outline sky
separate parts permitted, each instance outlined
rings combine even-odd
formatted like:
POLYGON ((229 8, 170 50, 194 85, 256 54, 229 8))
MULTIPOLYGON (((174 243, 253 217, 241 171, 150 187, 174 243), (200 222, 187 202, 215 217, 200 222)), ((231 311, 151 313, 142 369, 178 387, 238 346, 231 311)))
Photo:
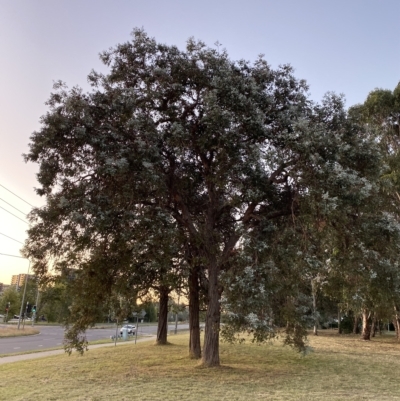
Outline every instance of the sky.
POLYGON ((219 41, 233 59, 255 60, 261 53, 274 69, 282 64, 292 64, 296 76, 309 82, 311 99, 319 101, 327 91, 345 94, 348 106, 364 101, 370 91, 376 88, 394 89, 400 79, 400 0, 204 0, 200 1, 176 0, 12 0, 0 0, 0 275, 0 282, 10 284, 12 274, 27 273, 29 260, 16 257, 25 239, 28 226, 25 216, 33 206, 40 207, 46 201, 35 194, 37 165, 25 163, 21 154, 28 152, 30 134, 40 128, 40 118, 47 110, 45 103, 51 93, 54 80, 62 80, 70 87, 78 85, 89 91, 86 78, 91 69, 107 72, 97 56, 100 52, 130 39, 132 28, 142 28, 159 42, 177 46, 184 49, 187 38, 196 37, 212 47, 219 41))

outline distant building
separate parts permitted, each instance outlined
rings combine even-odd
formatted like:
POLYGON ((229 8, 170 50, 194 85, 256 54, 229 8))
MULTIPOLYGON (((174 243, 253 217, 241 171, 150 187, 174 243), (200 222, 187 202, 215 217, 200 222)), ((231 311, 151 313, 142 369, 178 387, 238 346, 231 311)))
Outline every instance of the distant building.
POLYGON ((11 286, 15 286, 17 290, 23 286, 27 278, 32 279, 36 278, 35 277, 34 275, 20 274, 16 275, 12 275, 11 284, 11 286))

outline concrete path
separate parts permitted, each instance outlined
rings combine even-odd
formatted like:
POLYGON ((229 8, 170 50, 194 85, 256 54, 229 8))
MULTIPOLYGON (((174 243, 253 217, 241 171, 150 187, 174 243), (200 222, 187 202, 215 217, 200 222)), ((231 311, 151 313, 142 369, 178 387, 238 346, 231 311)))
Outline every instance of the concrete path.
MULTIPOLYGON (((0 365, 10 363, 41 358, 56 355, 65 354, 64 349, 58 349, 56 350, 52 350, 33 353, 2 357, 0 359, 0 365)), ((113 342, 102 344, 89 345, 89 351, 97 348, 115 346, 113 342)), ((150 336, 138 339, 137 342, 149 341, 156 338, 156 336, 150 336)), ((117 346, 124 346, 129 344, 131 345, 135 343, 132 341, 127 341, 125 342, 121 341, 116 343, 117 346)))

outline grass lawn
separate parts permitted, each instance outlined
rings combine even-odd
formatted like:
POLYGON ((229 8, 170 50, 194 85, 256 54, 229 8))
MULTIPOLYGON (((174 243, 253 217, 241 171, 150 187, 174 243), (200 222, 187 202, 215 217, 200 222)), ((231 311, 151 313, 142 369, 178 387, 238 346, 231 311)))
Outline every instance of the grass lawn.
MULTIPOLYGON (((126 341, 121 338, 118 338, 117 343, 133 342, 134 344, 135 340, 135 339, 139 340, 145 337, 149 337, 147 336, 137 334, 139 335, 137 337, 130 335, 126 341)), ((90 349, 90 345, 97 344, 103 344, 110 343, 114 343, 114 340, 112 340, 109 338, 106 338, 102 339, 90 341, 89 342, 89 347, 90 349)))
POLYGON ((120 347, 91 350, 82 357, 74 354, 69 357, 65 355, 49 357, 36 360, 0 365, 0 400, 139 400, 144 401, 167 400, 247 400, 400 400, 400 382, 398 378, 400 367, 400 347, 391 336, 378 337, 370 342, 364 342, 353 336, 339 336, 333 332, 322 331, 319 337, 310 337, 310 344, 315 351, 304 357, 277 343, 260 346, 249 344, 235 345, 221 344, 221 368, 206 369, 199 366, 198 362, 187 358, 188 334, 170 336, 171 345, 160 347, 151 342, 125 345, 120 347))
POLYGON ((40 331, 34 328, 25 326, 24 330, 23 328, 22 330, 22 325, 19 331, 16 327, 0 327, 0 338, 6 337, 25 336, 29 335, 38 334, 39 332, 40 331))

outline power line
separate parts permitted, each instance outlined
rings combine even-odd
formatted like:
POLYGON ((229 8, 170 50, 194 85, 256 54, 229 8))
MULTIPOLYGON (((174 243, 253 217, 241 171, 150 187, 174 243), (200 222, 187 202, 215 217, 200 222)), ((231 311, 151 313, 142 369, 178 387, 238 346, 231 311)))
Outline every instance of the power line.
POLYGON ((0 255, 12 257, 18 258, 27 259, 27 258, 19 256, 8 254, 0 253, 0 255))
POLYGON ((2 233, 0 233, 0 235, 2 235, 10 239, 23 245, 25 244, 11 237, 9 237, 9 236, 2 233))
POLYGON ((19 212, 23 214, 24 214, 25 217, 26 215, 26 213, 20 210, 11 204, 4 200, 5 199, 0 198, 0 201, 2 201, 10 206, 19 212))
POLYGON ((15 196, 21 200, 29 205, 29 206, 34 207, 36 207, 26 201, 22 198, 15 194, 15 193, 8 189, 4 186, 1 183, 0 186, 2 187, 15 196))
POLYGON ((19 217, 14 214, 10 212, 6 209, 0 206, 0 208, 4 210, 13 216, 22 221, 28 225, 29 225, 29 223, 19 217))

